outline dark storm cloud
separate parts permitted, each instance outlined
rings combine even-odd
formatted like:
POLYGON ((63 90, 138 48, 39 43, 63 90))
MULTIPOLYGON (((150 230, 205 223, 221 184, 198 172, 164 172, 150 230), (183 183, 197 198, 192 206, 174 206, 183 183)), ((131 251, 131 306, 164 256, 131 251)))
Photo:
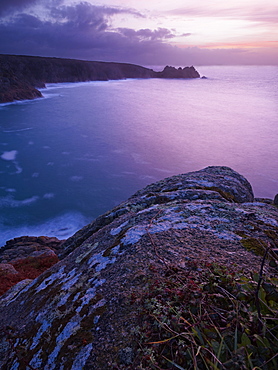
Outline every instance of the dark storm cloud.
MULTIPOLYGON (((86 2, 82 2, 71 6, 64 6, 62 0, 38 0, 39 5, 46 4, 44 7, 40 6, 39 13, 35 13, 35 6, 29 13, 27 8, 19 10, 19 6, 35 5, 35 1, 29 0, 22 1, 16 0, 9 0, 9 4, 14 4, 14 8, 7 15, 0 18, 0 53, 48 56, 94 60, 126 62, 144 65, 164 65, 168 64, 184 66, 194 64, 217 64, 221 63, 244 64, 245 56, 240 50, 208 50, 196 48, 179 48, 168 43, 176 36, 175 31, 164 28, 159 28, 155 30, 147 29, 136 30, 128 28, 111 28, 111 18, 120 14, 136 17, 144 17, 140 13, 132 9, 101 6, 95 6, 86 2)), ((8 4, 6 0, 1 2, 1 9, 6 9, 3 4, 8 4)), ((189 37, 189 33, 177 36, 189 37)))
POLYGON ((17 13, 0 21, 0 38, 1 52, 8 54, 25 54, 76 58, 96 60, 135 61, 138 56, 149 55, 153 52, 158 55, 160 49, 165 50, 164 41, 174 37, 173 31, 163 28, 155 30, 143 29, 137 31, 126 28, 112 29, 110 24, 111 17, 120 14, 126 14, 138 17, 144 17, 135 10, 101 6, 96 6, 83 2, 70 6, 58 6, 54 7, 48 6, 46 14, 42 17, 25 13, 17 13))
POLYGON ((73 26, 92 27, 99 23, 106 23, 108 18, 116 14, 125 13, 130 14, 138 17, 142 17, 144 16, 134 10, 130 9, 124 9, 111 7, 101 6, 94 6, 89 3, 85 2, 81 2, 73 6, 68 6, 52 7, 50 12, 56 22, 67 22, 68 24, 73 26))
POLYGON ((0 15, 10 11, 13 9, 22 9, 28 6, 37 2, 37 0, 1 0, 0 3, 0 15))

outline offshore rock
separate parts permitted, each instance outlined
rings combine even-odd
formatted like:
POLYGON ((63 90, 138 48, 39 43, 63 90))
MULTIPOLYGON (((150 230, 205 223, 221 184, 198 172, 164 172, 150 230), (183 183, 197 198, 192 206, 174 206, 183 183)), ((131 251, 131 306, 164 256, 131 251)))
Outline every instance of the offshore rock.
POLYGON ((186 67, 182 69, 181 67, 177 69, 175 67, 167 66, 166 66, 162 72, 158 72, 158 76, 161 78, 183 78, 181 79, 188 78, 198 78, 201 76, 200 75, 195 69, 193 66, 189 67, 186 67))
MULTIPOLYGON (((140 355, 135 335, 135 329, 140 323, 140 318, 136 315, 137 301, 130 298, 139 294, 147 281, 167 267, 174 266, 187 270, 188 260, 216 261, 221 264, 229 266, 234 263, 249 274, 252 269, 258 272, 266 245, 278 246, 278 208, 273 205, 254 201, 251 185, 244 177, 227 167, 209 167, 200 171, 174 176, 150 185, 85 227, 62 244, 64 258, 9 298, 9 290, 0 301, 0 369, 24 369, 29 368, 49 370, 68 369, 83 370, 118 368, 139 369, 140 355)), ((265 267, 265 274, 273 273, 270 267, 265 267)))
POLYGON ((196 78, 200 77, 199 73, 192 67, 187 67, 177 70, 172 67, 166 67, 163 72, 156 72, 151 69, 136 65, 123 63, 86 61, 70 59, 53 58, 29 56, 0 55, 0 103, 9 102, 16 100, 32 99, 42 97, 41 92, 36 88, 44 88, 46 83, 76 82, 91 81, 102 81, 123 79, 130 78, 196 78))

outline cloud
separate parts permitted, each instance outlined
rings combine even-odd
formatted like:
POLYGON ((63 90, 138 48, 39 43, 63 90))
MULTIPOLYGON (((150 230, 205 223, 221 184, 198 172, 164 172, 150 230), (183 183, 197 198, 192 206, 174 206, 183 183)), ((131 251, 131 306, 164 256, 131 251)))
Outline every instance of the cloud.
POLYGON ((16 13, 30 7, 31 6, 35 5, 40 4, 44 6, 57 6, 64 2, 64 0, 13 0, 0 0, 0 15, 6 15, 16 13))
POLYGON ((251 7, 243 4, 239 7, 230 7, 223 3, 225 5, 223 6, 216 7, 208 2, 207 4, 199 6, 190 6, 179 8, 174 9, 164 12, 164 14, 175 16, 185 16, 217 18, 249 20, 249 21, 271 23, 277 23, 278 5, 267 6, 263 7, 254 5, 251 7))
MULTIPOLYGON (((151 29, 147 28, 136 30, 129 28, 112 28, 112 21, 114 16, 125 15, 144 18, 144 15, 134 9, 93 5, 87 2, 83 2, 67 6, 60 0, 43 0, 36 2, 47 5, 39 8, 37 14, 34 7, 29 12, 27 6, 35 4, 36 0, 9 0, 14 6, 7 16, 0 17, 0 38, 1 52, 7 54, 18 54, 61 57, 68 58, 110 61, 126 62, 144 65, 162 65, 170 64, 174 65, 209 64, 244 64, 246 60, 254 60, 254 54, 250 51, 244 53, 242 49, 224 50, 210 50, 188 47, 181 48, 170 44, 176 36, 190 37, 191 33, 185 33, 181 35, 177 35, 175 30, 164 28, 151 29), (26 7, 24 11, 16 7, 16 3, 26 7)), ((3 5, 9 2, 5 0, 1 4, 0 9, 4 9, 3 5)), ((270 55, 269 60, 274 60, 270 55)))
POLYGON ((173 31, 163 28, 158 28, 157 30, 143 29, 136 31, 132 29, 124 28, 119 28, 113 29, 111 26, 111 17, 118 14, 127 14, 139 17, 144 17, 141 13, 131 9, 100 6, 95 6, 85 2, 69 6, 48 7, 48 14, 42 18, 38 15, 28 14, 27 12, 14 14, 12 17, 3 18, 0 24, 0 40, 2 52, 9 54, 28 54, 46 56, 71 57, 85 59, 123 61, 134 60, 134 56, 140 54, 149 53, 150 49, 158 50, 165 40, 169 40, 175 36, 173 31))
POLYGON ((1 0, 0 5, 0 14, 4 14, 12 10, 13 9, 23 9, 28 6, 37 2, 37 0, 1 0))
POLYGON ((137 31, 127 28, 118 28, 117 31, 121 34, 130 39, 145 40, 149 40, 154 41, 170 39, 175 37, 176 35, 171 31, 165 28, 159 28, 155 30, 145 29, 141 29, 137 31))
POLYGON ((117 14, 123 13, 128 14, 139 17, 143 17, 143 15, 135 10, 127 8, 122 8, 102 6, 96 6, 91 4, 87 2, 83 2, 70 6, 51 7, 50 12, 51 16, 55 19, 56 22, 65 22, 75 27, 79 25, 84 26, 94 26, 96 23, 106 21, 111 17, 117 14))

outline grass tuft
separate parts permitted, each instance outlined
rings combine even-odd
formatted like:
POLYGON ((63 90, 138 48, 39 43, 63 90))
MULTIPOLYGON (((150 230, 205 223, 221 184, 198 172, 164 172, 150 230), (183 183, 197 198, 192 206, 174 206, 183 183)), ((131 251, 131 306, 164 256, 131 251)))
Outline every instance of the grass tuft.
POLYGON ((138 313, 141 324, 136 330, 136 334, 140 347, 140 369, 194 369, 198 370, 207 369, 258 369, 265 370, 278 368, 278 279, 273 277, 265 278, 256 273, 249 277, 234 267, 229 268, 216 264, 208 264, 200 262, 190 262, 187 269, 176 269, 156 272, 150 266, 151 274, 144 289, 136 300, 139 305, 138 313))

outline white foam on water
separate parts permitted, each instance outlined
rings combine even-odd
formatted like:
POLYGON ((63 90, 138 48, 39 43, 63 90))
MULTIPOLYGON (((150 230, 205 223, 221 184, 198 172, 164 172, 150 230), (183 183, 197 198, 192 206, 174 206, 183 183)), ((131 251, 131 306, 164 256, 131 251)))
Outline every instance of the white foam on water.
POLYGON ((51 199, 55 197, 54 193, 47 193, 43 195, 43 198, 46 199, 51 199))
POLYGON ((33 196, 29 198, 27 198, 23 200, 18 200, 14 199, 14 197, 10 195, 9 195, 5 197, 0 197, 0 208, 16 208, 20 207, 27 206, 34 203, 39 200, 40 197, 38 196, 33 196))
POLYGON ((78 87, 92 85, 102 85, 113 82, 114 81, 85 81, 81 82, 73 82, 55 83, 49 83, 45 85, 46 87, 47 88, 39 89, 42 93, 47 91, 47 95, 48 93, 48 91, 55 89, 73 88, 78 87))
POLYGON ((11 193, 16 192, 16 189, 12 188, 7 188, 2 186, 1 188, 0 186, 0 189, 8 193, 11 193))
POLYGON ((11 228, 7 228, 7 226, 0 223, 0 247, 5 245, 6 241, 7 241, 16 237, 25 236, 43 236, 56 237, 59 239, 66 239, 71 236, 77 231, 87 224, 92 220, 87 218, 79 212, 69 212, 64 214, 48 220, 46 222, 36 225, 24 225, 17 227, 11 228))
POLYGON ((153 182, 155 182, 157 180, 156 177, 148 175, 142 175, 138 177, 140 178, 138 179, 147 180, 153 182))
POLYGON ((16 150, 10 150, 12 151, 7 151, 3 152, 3 153, 0 157, 2 159, 6 161, 11 161, 14 165, 16 169, 16 172, 15 170, 14 174, 18 174, 22 173, 23 170, 19 165, 17 161, 15 161, 16 157, 18 153, 18 151, 16 150))
POLYGON ((42 94, 44 99, 54 98, 55 97, 60 96, 60 94, 47 92, 47 91, 40 90, 42 94))
POLYGON ((1 156, 0 155, 1 159, 8 161, 13 161, 15 160, 18 153, 18 151, 16 150, 12 150, 10 151, 5 151, 1 156))
POLYGON ((4 133, 11 133, 25 131, 31 130, 34 129, 30 127, 28 128, 19 129, 9 130, 3 130, 4 133))
POLYGON ((144 160, 142 155, 138 153, 131 153, 131 156, 136 164, 140 164, 147 165, 150 163, 148 161, 144 160))
POLYGON ((78 182, 82 180, 83 180, 83 176, 72 176, 71 175, 70 180, 74 182, 78 182))
POLYGON ((31 102, 37 101, 41 99, 41 97, 38 97, 38 98, 22 100, 16 100, 12 102, 2 103, 0 103, 0 109, 4 109, 8 106, 13 105, 23 105, 27 104, 31 102))
POLYGON ((93 85, 98 86, 113 82, 114 81, 85 81, 83 82, 76 82, 56 83, 49 83, 45 85, 45 88, 37 89, 42 93, 43 97, 43 98, 48 99, 57 97, 62 96, 62 94, 57 92, 53 92, 53 90, 63 89, 74 88, 89 85, 93 85))
POLYGON ((155 168, 153 169, 159 172, 171 175, 172 172, 170 170, 166 169, 159 168, 155 168))
POLYGON ((17 164, 19 163, 15 161, 13 162, 16 168, 16 170, 15 174, 19 174, 22 173, 23 169, 17 164))

